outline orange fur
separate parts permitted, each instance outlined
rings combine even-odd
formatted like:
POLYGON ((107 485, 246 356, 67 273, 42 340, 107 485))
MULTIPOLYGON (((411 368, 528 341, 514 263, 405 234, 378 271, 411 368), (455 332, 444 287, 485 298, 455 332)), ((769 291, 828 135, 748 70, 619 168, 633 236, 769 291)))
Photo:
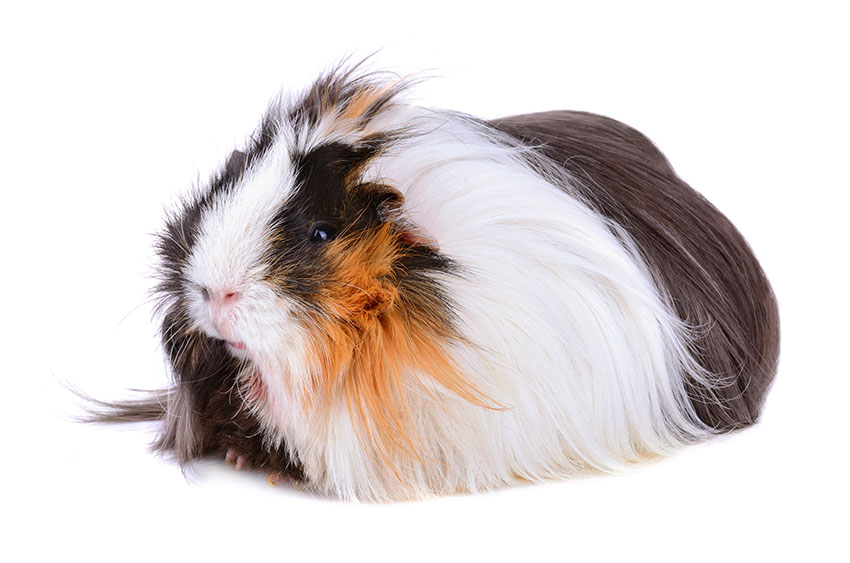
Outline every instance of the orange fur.
POLYGON ((344 111, 340 116, 341 120, 355 121, 360 119, 386 92, 386 88, 381 87, 369 86, 361 89, 357 91, 346 105, 344 111))
POLYGON ((413 426, 405 379, 411 377, 428 378, 458 396, 481 406, 493 408, 493 402, 466 379, 447 353, 446 348, 453 336, 444 319, 427 311, 417 310, 400 289, 394 268, 403 251, 401 242, 404 235, 389 223, 364 235, 340 238, 328 245, 328 255, 334 269, 334 280, 324 289, 322 303, 326 315, 313 320, 319 328, 315 353, 321 370, 313 384, 328 400, 343 399, 365 436, 388 468, 395 472, 395 461, 405 454, 421 461, 413 426))

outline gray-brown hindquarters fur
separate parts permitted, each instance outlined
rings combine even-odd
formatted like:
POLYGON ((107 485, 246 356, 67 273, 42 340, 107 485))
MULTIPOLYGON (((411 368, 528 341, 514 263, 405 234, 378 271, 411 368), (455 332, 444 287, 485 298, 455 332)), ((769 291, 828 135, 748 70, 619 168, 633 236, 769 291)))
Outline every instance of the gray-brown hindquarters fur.
POLYGON ((724 432, 749 425, 757 420, 767 390, 776 372, 779 349, 779 322, 777 305, 771 288, 751 249, 736 228, 709 202, 680 179, 660 151, 644 135, 612 119, 581 112, 555 111, 502 118, 490 124, 532 145, 567 170, 580 183, 583 197, 603 215, 623 227, 636 243, 653 274, 657 285, 669 295, 676 313, 689 324, 698 327, 694 353, 701 365, 723 383, 711 391, 695 381, 688 381, 688 394, 699 418, 709 426, 724 432))

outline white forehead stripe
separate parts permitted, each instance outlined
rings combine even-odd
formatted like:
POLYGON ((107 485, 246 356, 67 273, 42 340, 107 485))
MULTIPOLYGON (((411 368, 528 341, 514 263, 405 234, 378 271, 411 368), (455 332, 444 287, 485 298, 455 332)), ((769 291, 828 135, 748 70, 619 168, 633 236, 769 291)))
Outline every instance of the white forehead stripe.
POLYGON ((279 139, 268 150, 259 161, 255 161, 235 187, 214 200, 202 215, 198 237, 192 251, 187 274, 189 280, 200 285, 213 288, 238 285, 261 261, 267 249, 270 222, 295 189, 295 174, 286 141, 279 139))

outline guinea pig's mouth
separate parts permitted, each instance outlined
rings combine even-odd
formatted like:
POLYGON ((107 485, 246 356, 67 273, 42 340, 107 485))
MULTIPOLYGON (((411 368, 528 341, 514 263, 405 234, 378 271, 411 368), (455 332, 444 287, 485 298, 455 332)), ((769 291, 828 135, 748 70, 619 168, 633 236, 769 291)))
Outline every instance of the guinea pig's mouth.
POLYGON ((239 351, 243 351, 246 349, 246 345, 242 342, 230 341, 226 341, 229 346, 234 349, 239 351))

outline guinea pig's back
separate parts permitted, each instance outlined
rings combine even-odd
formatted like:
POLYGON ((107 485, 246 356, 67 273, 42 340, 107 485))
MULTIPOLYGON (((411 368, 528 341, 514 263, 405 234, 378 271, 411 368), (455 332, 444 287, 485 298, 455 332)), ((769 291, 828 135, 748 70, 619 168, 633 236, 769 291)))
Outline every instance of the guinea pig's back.
POLYGON ((722 432, 753 424, 759 416, 764 397, 776 371, 779 348, 778 309, 772 289, 750 247, 732 223, 710 203, 679 178, 661 152, 641 133, 613 119, 582 112, 553 111, 502 118, 489 124, 533 146, 563 168, 579 183, 585 200, 601 214, 624 229, 635 242, 659 286, 680 318, 694 328, 694 356, 721 384, 709 389, 697 382, 687 381, 688 393, 697 415, 704 423, 722 432))

